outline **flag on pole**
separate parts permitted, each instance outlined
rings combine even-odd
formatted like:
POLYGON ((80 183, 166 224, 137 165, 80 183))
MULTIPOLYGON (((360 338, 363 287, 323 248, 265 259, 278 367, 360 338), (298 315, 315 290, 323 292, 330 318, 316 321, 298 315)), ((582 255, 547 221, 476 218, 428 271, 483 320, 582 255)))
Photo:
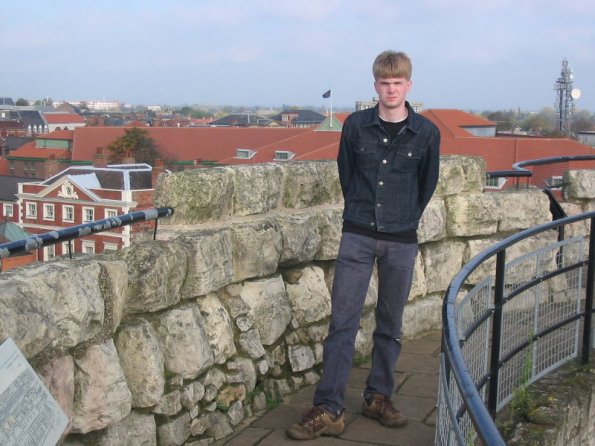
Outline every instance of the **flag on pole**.
POLYGON ((329 90, 325 92, 322 96, 324 98, 329 98, 331 95, 331 91, 329 88, 329 90))

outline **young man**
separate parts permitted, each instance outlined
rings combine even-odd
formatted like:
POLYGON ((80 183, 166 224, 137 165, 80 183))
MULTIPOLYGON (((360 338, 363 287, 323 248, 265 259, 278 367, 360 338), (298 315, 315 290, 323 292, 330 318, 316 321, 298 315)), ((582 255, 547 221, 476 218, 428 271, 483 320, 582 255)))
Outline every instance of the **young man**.
POLYGON ((302 420, 287 429, 287 436, 301 440, 312 439, 322 435, 338 436, 344 429, 343 417, 345 390, 352 365, 355 340, 374 264, 378 270, 378 297, 371 368, 363 395, 362 411, 364 416, 372 418, 389 427, 404 426, 407 421, 407 417, 394 407, 391 398, 394 388, 394 369, 401 349, 402 315, 410 290, 418 246, 416 232, 420 218, 434 191, 438 180, 440 135, 438 130, 430 121, 414 112, 405 98, 412 86, 411 76, 412 68, 410 58, 403 52, 386 51, 377 56, 373 65, 374 85, 380 101, 375 108, 356 112, 348 116, 343 128, 338 157, 339 176, 344 198, 343 232, 336 264, 332 293, 332 312, 328 335, 324 343, 323 372, 314 396, 313 407, 305 413, 302 420))

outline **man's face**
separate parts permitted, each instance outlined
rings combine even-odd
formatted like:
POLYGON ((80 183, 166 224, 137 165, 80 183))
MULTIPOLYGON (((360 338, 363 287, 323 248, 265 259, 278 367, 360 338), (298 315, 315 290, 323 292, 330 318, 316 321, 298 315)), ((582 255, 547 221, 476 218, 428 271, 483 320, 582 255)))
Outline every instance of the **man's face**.
POLYGON ((406 99, 406 96, 412 85, 412 81, 405 78, 397 77, 392 78, 378 78, 374 83, 375 89, 379 98, 380 105, 388 109, 399 108, 403 106, 406 99))

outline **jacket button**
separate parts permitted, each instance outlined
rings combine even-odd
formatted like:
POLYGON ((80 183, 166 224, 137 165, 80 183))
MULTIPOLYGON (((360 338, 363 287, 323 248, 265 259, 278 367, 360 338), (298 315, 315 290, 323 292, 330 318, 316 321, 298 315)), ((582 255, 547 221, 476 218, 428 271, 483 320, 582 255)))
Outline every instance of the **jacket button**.
POLYGON ((411 157, 412 155, 412 153, 410 152, 408 152, 408 156, 411 157))
POLYGON ((383 164, 387 164, 387 160, 385 159, 383 159, 382 162, 383 164))
POLYGON ((375 225, 374 222, 370 222, 370 226, 373 227, 375 225))
POLYGON ((379 181, 378 185, 379 184, 381 186, 383 186, 384 182, 383 184, 383 181, 379 181))
POLYGON ((387 137, 386 139, 385 137, 383 140, 384 143, 387 143, 388 141, 387 137))

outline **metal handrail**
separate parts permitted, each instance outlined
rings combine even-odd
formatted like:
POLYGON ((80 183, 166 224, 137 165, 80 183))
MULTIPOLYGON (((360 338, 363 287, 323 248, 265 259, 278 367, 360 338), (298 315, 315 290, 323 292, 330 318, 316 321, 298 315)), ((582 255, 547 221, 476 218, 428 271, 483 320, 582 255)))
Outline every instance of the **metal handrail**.
POLYGON ((486 174, 489 178, 508 177, 531 177, 533 173, 529 170, 524 168, 524 166, 531 166, 549 164, 561 162, 595 160, 595 155, 574 155, 570 156, 549 157, 538 159, 521 161, 517 162, 512 165, 512 170, 487 171, 486 174))
POLYGON ((100 220, 69 227, 62 229, 34 235, 24 239, 0 244, 0 259, 8 257, 12 255, 32 251, 46 246, 53 245, 63 242, 106 231, 119 227, 130 225, 141 222, 155 220, 155 226, 159 218, 166 217, 173 215, 174 209, 170 207, 161 207, 142 210, 100 220))
MULTIPOLYGON (((494 413, 486 407, 466 364, 460 344, 460 335, 457 331, 456 318, 456 308, 457 296, 468 278, 480 265, 493 256, 497 256, 496 269, 502 269, 505 259, 505 249, 526 238, 548 230, 557 229, 568 224, 591 219, 590 231, 589 254, 587 265, 587 283, 583 341, 582 362, 588 361, 590 339, 589 334, 592 323, 595 273, 595 210, 583 214, 567 217, 524 230, 507 238, 478 254, 472 259, 455 275, 446 292, 442 312, 443 332, 442 351, 447 359, 449 372, 453 375, 460 392, 461 397, 469 415, 482 442, 488 445, 506 445, 493 419, 494 413)), ((492 355, 491 371, 489 377, 491 385, 497 385, 493 370, 499 366, 499 357, 495 363, 492 355)), ((492 344, 493 352, 499 347, 492 344)), ((493 311, 497 313, 498 307, 493 311)), ((493 406, 489 400, 488 405, 493 406)), ((495 390, 490 389, 490 394, 495 390)))

